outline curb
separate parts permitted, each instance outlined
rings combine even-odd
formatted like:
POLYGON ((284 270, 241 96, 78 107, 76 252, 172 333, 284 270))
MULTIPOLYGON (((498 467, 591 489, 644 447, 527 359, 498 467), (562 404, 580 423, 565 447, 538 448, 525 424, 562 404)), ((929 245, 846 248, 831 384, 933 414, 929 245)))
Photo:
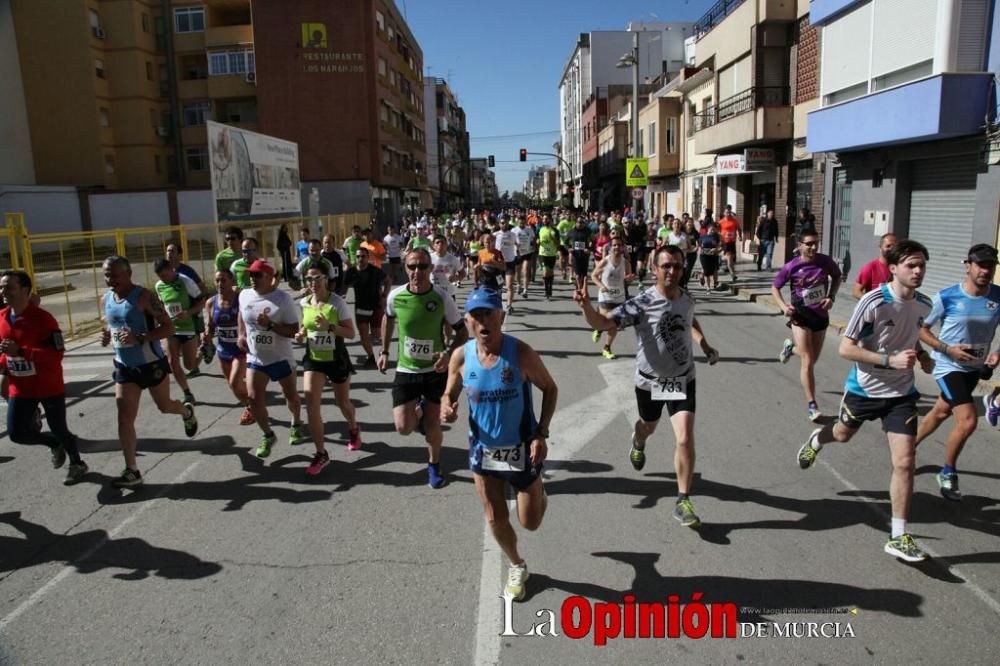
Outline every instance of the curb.
MULTIPOLYGON (((742 300, 762 306, 766 309, 773 311, 777 314, 782 314, 780 309, 768 290, 766 291, 756 290, 752 287, 741 288, 737 283, 725 285, 730 293, 742 300)), ((838 338, 842 336, 847 326, 847 322, 831 317, 827 335, 838 338)), ((978 390, 985 394, 991 394, 1000 388, 1000 379, 984 380, 980 379, 978 383, 978 390)))

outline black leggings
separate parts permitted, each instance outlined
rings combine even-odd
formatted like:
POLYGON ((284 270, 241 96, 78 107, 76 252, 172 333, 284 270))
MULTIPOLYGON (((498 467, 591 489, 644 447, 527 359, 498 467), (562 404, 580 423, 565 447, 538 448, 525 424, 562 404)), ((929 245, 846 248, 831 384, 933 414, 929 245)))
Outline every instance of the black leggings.
POLYGON ((7 427, 8 435, 12 442, 23 444, 43 444, 53 449, 63 445, 72 463, 80 462, 76 436, 69 432, 66 421, 65 395, 60 395, 41 399, 27 398, 8 398, 7 427), (40 403, 44 409, 46 420, 51 432, 45 433, 37 429, 34 419, 35 410, 40 403))

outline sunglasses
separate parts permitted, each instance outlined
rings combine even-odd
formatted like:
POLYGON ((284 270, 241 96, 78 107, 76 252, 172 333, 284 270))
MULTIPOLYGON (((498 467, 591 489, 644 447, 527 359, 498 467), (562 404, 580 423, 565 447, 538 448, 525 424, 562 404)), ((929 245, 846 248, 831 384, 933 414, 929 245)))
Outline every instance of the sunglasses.
POLYGON ((818 246, 818 241, 812 241, 810 242, 802 242, 801 244, 807 247, 814 247, 818 246))
POLYGON ((318 282, 326 280, 326 276, 320 275, 318 276, 305 276, 303 281, 310 282, 318 282))
POLYGON ((241 253, 244 254, 251 254, 256 251, 252 249, 241 249, 241 253))
POLYGON ((406 269, 412 271, 422 270, 426 270, 430 268, 431 264, 427 263, 419 263, 415 264, 410 264, 406 265, 406 269))

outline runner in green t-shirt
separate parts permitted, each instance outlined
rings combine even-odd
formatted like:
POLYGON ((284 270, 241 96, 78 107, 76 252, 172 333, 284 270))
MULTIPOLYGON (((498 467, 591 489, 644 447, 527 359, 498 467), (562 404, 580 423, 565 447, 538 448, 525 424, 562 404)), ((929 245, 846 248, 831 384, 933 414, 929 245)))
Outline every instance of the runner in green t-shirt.
POLYGON ((378 370, 384 374, 388 367, 389 349, 397 319, 399 327, 398 360, 392 393, 394 422, 398 434, 407 435, 416 429, 423 433, 429 448, 428 481, 431 488, 441 488, 445 483, 439 464, 443 436, 439 417, 441 396, 444 390, 450 353, 464 344, 468 337, 464 321, 454 300, 444 291, 433 286, 430 279, 432 263, 430 254, 424 248, 406 252, 403 261, 409 282, 391 291, 387 299, 382 337, 382 349, 377 361, 378 370), (443 327, 446 322, 454 328, 454 334, 450 346, 445 350, 443 327))
POLYGON ((566 243, 566 238, 569 231, 575 227, 575 223, 564 215, 556 226, 560 239, 560 245, 559 249, 561 274, 564 281, 569 282, 568 269, 568 262, 569 252, 566 243))
POLYGON ((234 226, 224 229, 224 240, 226 244, 223 250, 218 253, 214 261, 215 271, 223 270, 229 270, 233 262, 240 257, 240 248, 244 235, 240 228, 234 226))
POLYGON ((193 318, 203 307, 205 298, 193 280, 177 272, 168 259, 162 258, 154 262, 154 270, 159 279, 155 285, 155 290, 175 328, 175 334, 167 340, 171 371, 178 384, 183 389, 185 402, 194 402, 184 371, 185 367, 193 376, 198 374, 199 357, 198 350, 198 339, 193 318), (181 362, 183 356, 183 368, 181 362))
POLYGON ((327 381, 333 382, 336 401, 348 425, 350 435, 348 443, 349 450, 357 450, 362 447, 355 409, 350 399, 350 378, 353 368, 345 346, 337 344, 338 337, 352 339, 356 336, 351 309, 343 298, 330 290, 328 263, 315 262, 305 272, 302 279, 312 292, 300 301, 302 312, 302 326, 296 336, 298 342, 306 341, 306 352, 303 359, 304 375, 304 388, 309 426, 316 452, 306 471, 311 476, 317 476, 331 461, 324 445, 324 420, 321 412, 322 392, 327 381))
POLYGON ((358 249, 364 241, 361 226, 355 225, 352 230, 352 235, 345 240, 342 247, 346 254, 346 261, 347 267, 353 267, 357 264, 356 255, 358 249))
POLYGON ((256 239, 248 237, 242 241, 241 253, 241 257, 234 261, 229 268, 239 289, 249 289, 253 287, 250 281, 248 273, 249 266, 258 258, 257 251, 257 244, 256 239))
POLYGON ((554 273, 554 268, 560 245, 560 234, 552 225, 551 217, 547 214, 543 216, 537 233, 539 257, 543 267, 543 281, 546 300, 551 300, 553 291, 554 273))

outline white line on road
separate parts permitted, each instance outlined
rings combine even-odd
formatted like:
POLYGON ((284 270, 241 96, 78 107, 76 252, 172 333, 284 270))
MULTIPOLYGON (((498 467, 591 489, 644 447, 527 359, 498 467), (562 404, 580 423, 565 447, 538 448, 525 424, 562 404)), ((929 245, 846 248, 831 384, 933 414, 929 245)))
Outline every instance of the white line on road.
MULTIPOLYGON (((634 367, 630 362, 603 363, 597 366, 607 385, 604 389, 562 409, 557 409, 550 426, 550 455, 545 464, 546 472, 560 469, 560 463, 566 462, 591 441, 616 417, 621 413, 624 405, 629 405, 628 398, 632 391, 634 367)), ((498 664, 500 655, 501 602, 499 598, 501 591, 497 586, 497 575, 502 569, 502 553, 492 534, 489 525, 485 522, 483 537, 483 558, 481 574, 474 663, 478 666, 498 664)), ((511 516, 516 515, 516 501, 508 501, 511 516)))
POLYGON ((26 611, 36 604, 48 593, 77 569, 75 565, 83 562, 93 556, 140 516, 161 497, 169 492, 173 485, 183 482, 192 470, 199 465, 201 461, 196 461, 179 474, 171 483, 166 485, 154 498, 144 503, 123 521, 72 563, 67 565, 44 585, 33 593, 15 609, 0 621, 0 632, 26 611))
MULTIPOLYGON (((985 604, 995 613, 1000 615, 1000 603, 953 565, 948 565, 946 570, 963 581, 968 590, 985 604)), ((877 500, 862 495, 859 488, 842 475, 828 462, 824 460, 818 461, 843 485, 861 499, 871 505, 872 510, 886 521, 890 522, 891 516, 887 513, 877 504, 877 500)), ((922 549, 936 561, 943 558, 926 545, 921 545, 922 549)))

